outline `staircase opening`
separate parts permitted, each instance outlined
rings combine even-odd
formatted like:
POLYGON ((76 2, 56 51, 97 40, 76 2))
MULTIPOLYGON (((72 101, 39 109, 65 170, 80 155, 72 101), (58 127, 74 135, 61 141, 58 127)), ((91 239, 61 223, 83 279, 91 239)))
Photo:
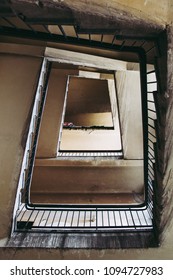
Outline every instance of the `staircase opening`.
MULTIPOLYGON (((108 86, 108 80, 100 79, 99 74, 97 79, 78 76, 70 76, 69 78, 65 101, 64 104, 64 109, 62 123, 60 131, 62 131, 59 142, 58 152, 64 152, 75 155, 83 152, 88 155, 100 153, 108 155, 108 152, 121 151, 121 143, 119 122, 116 118, 118 118, 117 109, 116 107, 115 117, 113 115, 110 98, 110 94, 108 86)), ((112 106, 116 106, 116 104, 112 104, 112 106)), ((113 97, 115 98, 115 93, 113 97)))
MULTIPOLYGON (((68 207, 69 205, 87 207, 96 205, 100 205, 105 207, 131 205, 138 206, 144 203, 145 199, 144 175, 143 166, 142 123, 140 77, 138 72, 128 71, 116 71, 115 75, 109 74, 110 80, 90 78, 69 75, 69 73, 80 71, 70 69, 66 66, 64 71, 54 62, 49 75, 48 85, 40 130, 30 188, 30 202, 35 205, 43 204, 52 206, 53 205, 68 207), (119 109, 122 121, 124 134, 122 138, 125 148, 123 157, 123 152, 120 134, 120 126, 119 109), (64 128, 65 119, 69 123, 73 123, 72 127, 64 128), (56 154, 56 139, 58 139, 58 154, 56 154), (116 79, 118 85, 117 90, 114 84, 114 79, 116 79), (130 87, 134 82, 138 85, 135 87, 130 87), (61 83, 61 90, 56 86, 61 83), (111 92, 108 91, 108 81, 110 87, 111 92), (123 75, 123 85, 120 83, 123 75), (92 128, 88 126, 90 120, 92 128), (118 100, 121 105, 118 109, 118 100), (106 126, 103 126, 103 121, 105 121, 106 126), (135 126, 135 119, 138 125, 135 126), (124 112, 128 111, 128 116, 124 112), (70 120, 66 119, 70 115, 70 120), (69 133, 64 135, 64 131, 69 133), (106 121, 104 118, 106 113, 106 121), (77 126, 74 125, 77 121, 77 126), (135 141, 135 148, 133 145, 135 141)), ((103 72, 100 76, 107 75, 103 72)))

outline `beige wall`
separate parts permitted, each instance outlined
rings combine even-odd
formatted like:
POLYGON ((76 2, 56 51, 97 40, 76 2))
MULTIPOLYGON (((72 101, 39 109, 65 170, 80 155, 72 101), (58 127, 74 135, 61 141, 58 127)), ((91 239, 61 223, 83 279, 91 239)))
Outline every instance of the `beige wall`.
MULTIPOLYGON (((63 46, 55 48, 53 46, 49 47, 46 48, 45 53, 46 56, 52 58, 52 57, 61 63, 69 63, 69 61, 74 65, 79 65, 84 67, 95 68, 96 68, 98 72, 99 69, 106 70, 113 70, 111 71, 118 70, 126 70, 127 64, 128 63, 124 61, 120 58, 116 59, 115 55, 115 51, 112 58, 109 58, 108 52, 104 55, 100 49, 97 49, 93 56, 92 51, 93 50, 95 50, 90 48, 91 54, 87 54, 86 48, 84 47, 80 47, 80 50, 75 51, 77 50, 72 51, 74 46, 70 46, 70 51, 65 48, 69 46, 67 45, 63 45, 63 46)), ((48 43, 48 46, 52 44, 48 43)))
POLYGON ((68 75, 78 75, 78 70, 60 69, 52 69, 50 75, 47 95, 46 102, 42 119, 38 144, 37 152, 36 157, 56 157, 57 153, 57 147, 59 134, 61 123, 63 108, 64 101, 66 90, 68 75))
POLYGON ((122 9, 128 10, 135 13, 138 13, 139 15, 143 13, 146 17, 152 17, 152 20, 154 20, 166 22, 169 10, 169 4, 167 0, 159 0, 161 1, 153 0, 115 0, 113 1, 108 1, 113 5, 122 5, 122 9))
POLYGON ((110 151, 121 150, 121 145, 120 134, 118 129, 114 130, 97 130, 93 129, 83 130, 71 130, 63 129, 61 141, 60 150, 68 150, 87 151, 85 150, 94 151, 110 151))
POLYGON ((140 73, 137 71, 117 71, 115 74, 116 81, 117 93, 119 103, 120 113, 120 118, 122 133, 122 138, 124 153, 124 157, 127 159, 143 159, 143 143, 142 120, 141 96, 140 81, 140 73))
POLYGON ((108 84, 107 80, 103 80, 91 78, 75 77, 70 77, 69 82, 67 99, 66 108, 66 116, 81 113, 94 113, 111 112, 111 107, 109 95, 108 84))
MULTIPOLYGON (((87 194, 93 194, 97 195, 101 194, 105 194, 105 199, 104 203, 110 203, 106 199, 106 195, 111 194, 113 195, 118 194, 130 194, 130 195, 143 193, 143 161, 135 160, 130 161, 122 160, 101 159, 93 160, 88 159, 78 160, 70 160, 40 159, 41 160, 36 160, 31 188, 31 202, 34 195, 35 194, 45 195, 45 202, 51 202, 53 193, 55 203, 55 196, 59 200, 59 194, 65 194, 67 198, 75 194, 86 195, 86 202, 87 200, 87 194)), ((80 204, 80 198, 78 202, 80 204)))
POLYGON ((112 113, 110 112, 106 113, 90 113, 76 114, 70 115, 67 119, 66 117, 65 121, 70 122, 71 122, 76 125, 79 124, 82 126, 107 126, 112 127, 113 125, 112 117, 112 113))
POLYGON ((21 56, 5 55, 0 55, 0 101, 1 99, 0 106, 0 226, 0 238, 7 237, 10 231, 12 215, 15 193, 17 186, 23 152, 23 147, 25 144, 26 129, 27 127, 29 114, 33 100, 37 82, 38 75, 41 63, 41 59, 21 56))

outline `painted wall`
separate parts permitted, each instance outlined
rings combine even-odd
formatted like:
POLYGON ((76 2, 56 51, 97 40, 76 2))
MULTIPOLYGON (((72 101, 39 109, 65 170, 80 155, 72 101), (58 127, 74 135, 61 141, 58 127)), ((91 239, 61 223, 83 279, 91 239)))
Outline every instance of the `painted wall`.
POLYGON ((43 115, 41 124, 36 157, 56 157, 57 153, 57 147, 60 128, 61 124, 63 108, 64 101, 66 90, 68 75, 75 75, 79 74, 77 70, 61 69, 56 69, 52 68, 50 76, 47 95, 46 102, 43 115))
POLYGON ((69 82, 67 99, 66 108, 66 116, 75 114, 88 113, 94 113, 111 112, 111 107, 108 88, 108 84, 107 80, 101 80, 92 78, 74 77, 70 77, 69 82))
POLYGON ((8 236, 10 231, 14 199, 19 175, 23 152, 24 144, 25 146, 27 128, 30 111, 34 96, 39 72, 41 64, 41 59, 32 57, 8 55, 0 55, 0 109, 0 226, 0 239, 8 236))
POLYGON ((63 129, 62 134, 60 149, 63 150, 67 150, 88 151, 86 150, 93 151, 110 151, 121 150, 121 145, 120 134, 118 129, 112 130, 96 130, 92 129, 84 130, 71 130, 63 129))
MULTIPOLYGON (((134 194, 141 196, 143 193, 143 161, 138 161, 131 160, 126 161, 122 160, 100 159, 92 160, 87 159, 83 160, 65 160, 41 159, 37 160, 34 168, 33 179, 31 187, 31 202, 48 202, 52 203, 59 202, 59 196, 64 195, 64 200, 68 200, 72 197, 79 196, 77 201, 73 197, 73 203, 88 203, 88 195, 95 195, 95 200, 100 198, 100 195, 103 195, 102 203, 109 203, 110 199, 107 195, 119 195, 119 197, 128 203, 126 195, 134 196, 134 194)), ((111 201, 112 203, 116 203, 116 198, 114 197, 111 201)))
POLYGON ((67 117, 66 117, 65 121, 70 122, 71 122, 76 125, 85 126, 106 126, 111 127, 113 126, 112 117, 112 113, 108 113, 110 112, 106 113, 90 113, 74 114, 67 117))
POLYGON ((122 133, 122 138, 124 153, 124 157, 127 159, 143 159, 143 143, 142 120, 141 96, 140 81, 140 73, 137 71, 117 71, 115 74, 117 93, 119 103, 120 113, 120 118, 122 133))

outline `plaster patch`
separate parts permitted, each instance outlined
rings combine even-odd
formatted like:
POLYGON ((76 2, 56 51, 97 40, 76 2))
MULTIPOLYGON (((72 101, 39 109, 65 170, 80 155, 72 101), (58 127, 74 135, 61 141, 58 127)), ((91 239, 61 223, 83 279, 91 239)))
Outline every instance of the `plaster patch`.
POLYGON ((8 240, 7 238, 2 238, 4 239, 0 239, 0 247, 5 247, 6 244, 8 240))

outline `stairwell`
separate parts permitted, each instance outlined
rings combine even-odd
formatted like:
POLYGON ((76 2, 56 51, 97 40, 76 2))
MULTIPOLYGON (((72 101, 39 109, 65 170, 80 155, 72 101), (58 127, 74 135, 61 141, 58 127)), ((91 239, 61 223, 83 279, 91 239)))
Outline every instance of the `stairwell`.
MULTIPOLYGON (((139 71, 119 70, 122 62, 117 60, 119 64, 118 71, 115 70, 115 75, 109 75, 107 80, 103 79, 104 74, 99 73, 100 69, 84 73, 76 69, 71 69, 70 63, 75 67, 75 61, 70 59, 64 64, 59 64, 54 62, 53 68, 51 69, 46 100, 43 113, 34 167, 30 191, 30 200, 32 204, 77 205, 139 205, 144 203, 145 195, 143 164, 142 123, 140 83, 139 71), (73 98, 73 111, 71 108, 71 121, 78 121, 83 124, 89 119, 104 124, 105 113, 107 109, 107 96, 111 96, 111 105, 112 109, 108 107, 110 112, 114 126, 114 130, 92 129, 62 130, 62 118, 67 87, 69 88, 70 93, 73 98), (58 156, 57 151, 57 145, 64 151, 72 152, 73 156, 58 156), (84 103, 78 101, 77 96, 86 96, 84 103), (78 80, 79 71, 81 75, 88 74, 90 78, 84 77, 78 80), (110 152, 120 152, 120 156, 112 156, 110 152), (74 78, 68 86, 68 77, 74 78), (98 93, 100 105, 95 102, 98 93), (117 103, 119 103, 120 116, 119 117, 117 103), (94 79, 96 72, 99 78, 94 79), (109 88, 105 85, 109 81, 109 88), (116 84, 110 84, 115 80, 116 84), (58 144, 59 141, 64 143, 58 144), (63 136, 61 140, 61 133, 63 136)), ((95 57, 92 58, 103 68, 102 60, 95 57)), ((85 55, 80 54, 83 60, 85 60, 85 55)), ((109 63, 107 66, 109 71, 109 63)))
MULTIPOLYGON (((102 59, 102 66, 97 58, 96 65, 93 56, 78 54, 71 51, 63 58, 64 51, 50 48, 46 50, 35 102, 21 173, 15 207, 13 228, 14 232, 32 231, 37 232, 55 231, 59 233, 66 232, 120 232, 133 231, 133 237, 140 232, 147 233, 146 241, 149 245, 138 243, 142 246, 150 246, 153 242, 153 186, 155 178, 154 168, 155 164, 155 144, 156 140, 155 125, 157 117, 153 92, 156 88, 155 70, 153 65, 156 48, 155 42, 141 39, 137 40, 110 35, 105 37, 108 42, 103 42, 104 35, 100 37, 101 41, 95 41, 69 37, 68 43, 76 44, 78 51, 80 43, 87 46, 86 52, 96 54, 96 48, 107 49, 115 55, 114 59, 102 59), (119 121, 119 126, 121 145, 121 150, 113 151, 71 151, 64 154, 57 150, 57 146, 62 126, 63 107, 69 76, 80 76, 81 71, 91 77, 93 72, 93 78, 107 80, 109 91, 115 86, 116 98, 112 94, 111 105, 118 104, 117 109, 112 106, 113 122, 114 128, 119 121), (89 60, 81 64, 82 56, 89 60), (138 105, 133 101, 138 99, 138 105), (73 62, 70 66, 70 58, 73 62), (111 85, 115 79, 115 85, 111 85)), ((58 35, 62 41, 67 39, 58 35)))

